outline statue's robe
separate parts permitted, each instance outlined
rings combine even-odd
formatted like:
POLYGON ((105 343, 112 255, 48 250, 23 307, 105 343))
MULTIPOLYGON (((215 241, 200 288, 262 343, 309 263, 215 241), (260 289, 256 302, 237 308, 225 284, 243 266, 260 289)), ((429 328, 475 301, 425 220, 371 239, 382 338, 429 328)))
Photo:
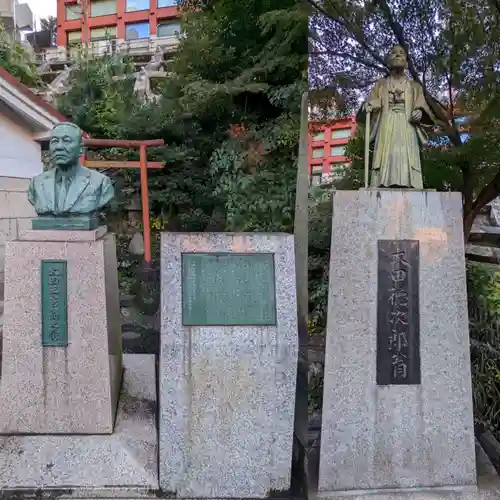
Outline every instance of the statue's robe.
MULTIPOLYGON (((434 125, 437 121, 426 100, 421 85, 413 81, 406 79, 400 88, 404 91, 404 102, 393 104, 390 95, 390 80, 388 76, 378 81, 372 89, 367 100, 374 108, 371 115, 371 124, 370 139, 374 146, 370 187, 393 187, 397 186, 418 189, 423 189, 420 153, 420 146, 427 144, 427 135, 423 127, 434 125), (418 108, 422 111, 422 119, 418 125, 410 123, 411 113, 418 108)), ((365 118, 364 110, 360 110, 357 119, 364 122, 365 118)))

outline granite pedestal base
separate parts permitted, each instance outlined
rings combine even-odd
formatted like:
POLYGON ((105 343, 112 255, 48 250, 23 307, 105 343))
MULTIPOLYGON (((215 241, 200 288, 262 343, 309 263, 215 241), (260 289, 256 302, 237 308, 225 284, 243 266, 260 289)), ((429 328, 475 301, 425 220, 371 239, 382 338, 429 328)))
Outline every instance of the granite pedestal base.
POLYGON ((298 349, 294 243, 293 236, 282 234, 229 234, 207 233, 197 234, 163 233, 161 253, 162 316, 159 382, 160 417, 160 483, 162 490, 174 492, 178 498, 262 498, 287 495, 290 488, 298 349), (183 321, 183 290, 182 256, 190 253, 217 254, 271 254, 274 270, 270 279, 275 281, 275 324, 236 326, 186 326, 183 321))
POLYGON ((105 226, 92 231, 32 230, 22 233, 18 240, 7 242, 5 250, 5 295, 3 324, 3 347, 0 386, 0 434, 95 434, 112 432, 116 411, 122 372, 122 350, 115 236, 107 232, 105 226), (59 268, 55 289, 51 266, 65 266, 59 268))
POLYGON ((476 447, 477 477, 477 486, 469 486, 450 488, 418 488, 411 490, 403 491, 399 490, 391 491, 386 490, 356 491, 327 493, 321 492, 310 496, 314 500, 498 500, 500 497, 500 479, 497 473, 486 454, 477 442, 476 447))
MULTIPOLYGON (((462 215, 462 199, 460 193, 392 190, 334 191, 331 253, 319 480, 319 494, 356 490, 368 490, 474 486, 476 482, 470 360, 462 215), (411 306, 420 311, 412 317, 418 321, 420 360, 412 359, 420 368, 420 381, 405 385, 378 385, 377 380, 377 345, 390 346, 391 325, 377 327, 380 295, 378 240, 417 240, 418 262, 411 264, 420 274, 412 283, 419 294, 418 302, 411 294, 411 306)), ((380 286, 386 291, 392 286, 390 282, 380 286)))
POLYGON ((128 354, 124 356, 124 376, 114 433, 109 435, 77 436, 73 435, 61 436, 0 436, 0 499, 48 498, 61 500, 67 498, 133 498, 149 496, 152 490, 158 490, 158 479, 156 406, 155 355, 128 354))

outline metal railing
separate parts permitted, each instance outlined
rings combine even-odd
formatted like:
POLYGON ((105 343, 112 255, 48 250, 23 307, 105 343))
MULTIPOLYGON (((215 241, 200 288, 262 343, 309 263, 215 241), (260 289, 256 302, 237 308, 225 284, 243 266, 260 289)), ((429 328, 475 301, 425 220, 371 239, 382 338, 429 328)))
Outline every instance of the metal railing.
MULTIPOLYGON (((159 50, 166 51, 174 51, 179 42, 178 36, 168 36, 166 37, 156 37, 152 38, 131 40, 105 39, 92 40, 89 45, 89 53, 91 57, 100 57, 110 54, 116 54, 133 56, 136 55, 153 54, 159 50)), ((85 48, 83 45, 76 45, 70 48, 62 47, 56 47, 50 48, 41 53, 35 54, 35 60, 38 65, 46 64, 69 63, 74 61, 85 48)))

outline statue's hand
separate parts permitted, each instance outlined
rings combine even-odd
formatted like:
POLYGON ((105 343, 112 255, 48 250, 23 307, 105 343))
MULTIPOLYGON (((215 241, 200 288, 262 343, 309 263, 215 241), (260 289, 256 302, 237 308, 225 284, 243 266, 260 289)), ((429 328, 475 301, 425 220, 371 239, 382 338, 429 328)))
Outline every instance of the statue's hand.
POLYGON ((410 121, 413 123, 418 123, 421 121, 422 117, 422 110, 418 109, 414 109, 411 114, 410 121))
POLYGON ((363 110, 367 113, 371 113, 374 109, 373 103, 369 101, 365 101, 363 105, 363 110))
POLYGON ((370 101, 365 101, 362 107, 364 112, 369 113, 378 110, 381 108, 381 104, 379 99, 375 99, 370 101))

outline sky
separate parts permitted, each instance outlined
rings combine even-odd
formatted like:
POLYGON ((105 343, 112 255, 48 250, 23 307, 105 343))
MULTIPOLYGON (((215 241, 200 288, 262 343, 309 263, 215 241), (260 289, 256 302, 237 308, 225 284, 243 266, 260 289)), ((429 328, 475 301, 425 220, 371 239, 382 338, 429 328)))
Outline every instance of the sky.
POLYGON ((51 15, 56 17, 57 11, 57 0, 20 0, 20 3, 28 3, 34 15, 34 19, 36 20, 36 25, 38 29, 40 22, 40 18, 47 17, 51 15))

